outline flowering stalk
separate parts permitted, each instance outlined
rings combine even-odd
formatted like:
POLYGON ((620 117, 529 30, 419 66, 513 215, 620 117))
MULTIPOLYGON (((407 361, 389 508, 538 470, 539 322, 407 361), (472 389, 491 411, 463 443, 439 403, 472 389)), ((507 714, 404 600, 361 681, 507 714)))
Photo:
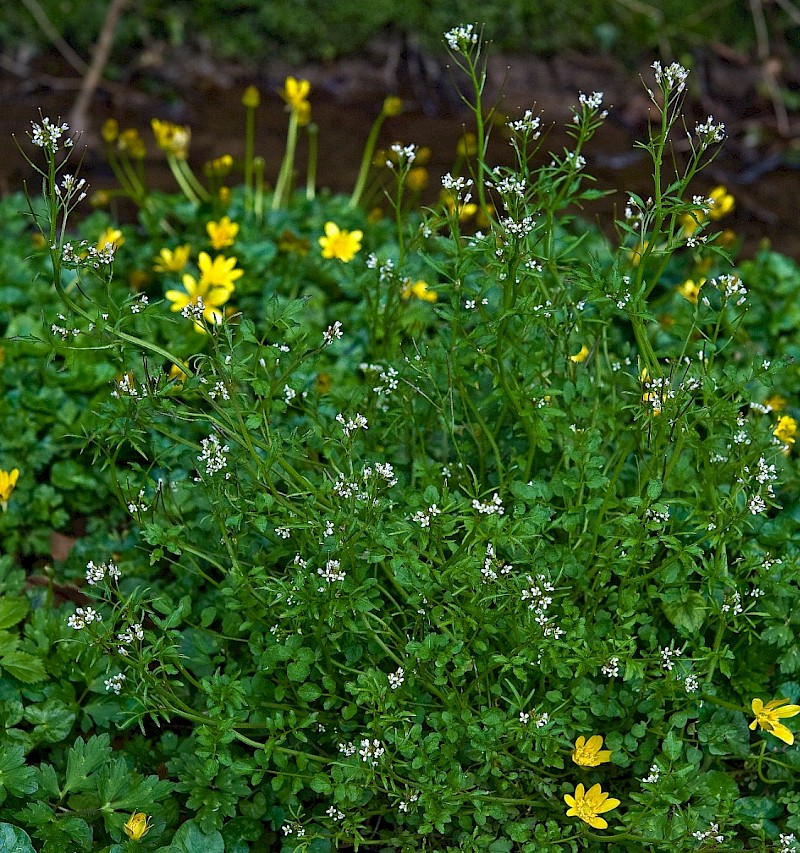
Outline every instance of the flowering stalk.
POLYGON ((245 194, 245 203, 248 210, 252 208, 254 187, 253 183, 255 116, 255 112, 260 104, 260 94, 253 85, 246 89, 242 99, 246 112, 245 145, 244 172, 245 194))
POLYGON ((399 99, 390 97, 385 100, 381 111, 374 121, 367 138, 356 182, 347 207, 351 209, 359 204, 363 196, 374 154, 379 134, 382 126, 387 117, 394 116, 400 113, 402 105, 399 99))
POLYGON ((318 139, 319 129, 317 124, 313 122, 307 126, 308 142, 308 156, 306 186, 306 198, 310 201, 314 199, 316 194, 316 184, 318 157, 318 139))
POLYGON ((254 195, 253 208, 257 221, 261 222, 263 217, 264 205, 264 185, 265 161, 263 157, 254 157, 253 162, 254 195))
POLYGON ((275 210, 285 207, 288 203, 294 166, 294 162, 297 140, 297 134, 299 123, 297 111, 291 110, 290 115, 285 152, 280 169, 273 196, 271 208, 275 210))

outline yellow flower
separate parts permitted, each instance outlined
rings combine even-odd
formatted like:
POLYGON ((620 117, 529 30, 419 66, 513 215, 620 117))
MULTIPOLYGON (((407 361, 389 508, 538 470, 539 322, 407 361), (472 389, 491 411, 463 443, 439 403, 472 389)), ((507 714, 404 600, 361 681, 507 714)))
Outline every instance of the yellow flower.
POLYGON ((457 155, 460 157, 475 156, 478 150, 477 145, 477 138, 475 134, 471 132, 466 132, 459 140, 457 147, 457 155))
POLYGON ((650 241, 644 240, 635 248, 628 251, 628 258, 633 266, 637 266, 641 263, 642 258, 648 247, 650 241))
POLYGON ((449 213, 451 214, 457 211, 458 218, 460 222, 465 222, 475 215, 478 210, 477 204, 469 202, 467 203, 459 203, 456 208, 456 202, 452 195, 447 191, 443 191, 440 195, 440 199, 446 206, 449 213))
POLYGON ((586 360, 589 354, 589 350, 585 344, 583 344, 579 352, 574 355, 569 356, 570 360, 575 363, 581 363, 586 360))
POLYGON ((602 750, 603 738, 601 735, 592 735, 588 740, 583 736, 579 736, 576 741, 574 749, 572 753, 572 760, 577 764, 583 767, 595 767, 602 763, 609 762, 611 757, 611 750, 602 750))
POLYGON ((288 110, 295 114, 299 125, 303 126, 309 123, 311 116, 311 106, 307 99, 311 89, 309 80, 298 80, 291 76, 285 79, 284 89, 279 92, 282 99, 286 102, 288 110))
POLYGON ((724 186, 717 186, 711 191, 710 196, 714 203, 708 215, 711 220, 719 220, 725 216, 733 210, 735 203, 733 195, 729 194, 724 186))
POLYGON ((256 108, 260 106, 260 92, 256 87, 251 85, 246 88, 242 97, 242 104, 248 108, 256 108))
POLYGON ((423 166, 415 166, 410 169, 406 177, 406 185, 408 189, 414 192, 418 192, 424 189, 428 183, 428 170, 423 166))
POLYGON ((118 249, 125 241, 125 239, 120 230, 112 227, 108 227, 102 233, 98 241, 97 248, 100 251, 104 250, 106 245, 111 244, 114 250, 118 249))
POLYGON ((3 511, 7 511, 7 503, 16 485, 19 475, 19 470, 15 468, 8 472, 0 469, 0 507, 3 511))
POLYGON ((308 253, 311 247, 309 240, 295 234, 289 229, 285 229, 279 237, 278 246, 278 250, 283 253, 296 254, 301 257, 305 257, 308 253))
POLYGON ((322 256, 329 259, 336 258, 347 264, 360 250, 363 232, 359 230, 350 231, 342 230, 332 221, 327 221, 324 227, 325 235, 317 240, 322 248, 322 256))
POLYGON ((773 433, 782 443, 789 445, 795 443, 795 436, 798 430, 798 422, 790 416, 781 416, 778 421, 773 433))
POLYGON ((567 816, 575 816, 596 829, 606 829, 608 825, 607 821, 599 815, 612 810, 621 804, 619 799, 609 797, 609 794, 602 791, 600 784, 596 784, 586 792, 583 784, 579 783, 576 787, 574 796, 568 794, 563 797, 569 807, 567 811, 567 816))
POLYGON ((154 262, 154 270, 163 273, 178 273, 182 271, 188 261, 190 253, 190 246, 187 244, 177 246, 173 251, 168 248, 162 248, 154 262))
POLYGON ((157 145, 169 155, 182 159, 186 159, 191 135, 190 128, 154 118, 150 121, 157 145))
POLYGON ((119 133, 119 125, 117 120, 113 118, 107 118, 103 124, 101 130, 101 137, 106 143, 110 144, 116 141, 119 133))
POLYGON ((413 283, 407 279, 401 292, 401 297, 406 300, 413 296, 420 300, 430 302, 436 302, 438 298, 437 292, 429 289, 428 284, 423 280, 419 280, 413 283))
POLYGON ((230 154, 226 154, 207 162, 204 166, 204 173, 209 177, 215 177, 224 178, 229 174, 233 166, 233 159, 230 154))
POLYGON ((131 128, 123 131, 120 135, 117 142, 119 150, 126 152, 135 159, 143 159, 146 155, 146 148, 144 142, 136 129, 131 128))
POLYGON ((679 294, 688 301, 696 305, 698 301, 700 289, 705 282, 705 279, 701 279, 696 283, 691 279, 687 279, 683 284, 678 286, 676 289, 679 294))
POLYGON ((778 720, 790 718, 800 714, 800 705, 788 704, 789 699, 773 699, 765 705, 760 698, 753 698, 751 706, 755 718, 748 728, 754 731, 758 725, 764 730, 778 738, 788 745, 792 745, 794 741, 794 734, 778 720))
POLYGON ((399 97, 393 96, 389 96, 384 100, 382 110, 383 114, 388 117, 393 117, 398 115, 401 113, 403 106, 403 102, 399 97))
MULTIPOLYGON (((182 279, 184 291, 174 290, 168 290, 165 295, 172 304, 170 311, 175 312, 181 312, 190 305, 198 307, 202 305, 202 317, 210 324, 217 324, 221 322, 224 315, 219 309, 230 299, 231 289, 219 286, 213 287, 202 279, 198 282, 189 274, 185 274, 182 279)), ((195 322, 195 329, 200 332, 206 332, 201 323, 195 322)))
POLYGON ((198 258, 198 265, 201 275, 200 282, 210 287, 222 287, 231 292, 236 289, 234 282, 244 275, 244 271, 236 268, 236 257, 226 258, 219 254, 212 261, 207 252, 200 252, 198 258))
POLYGON ((212 245, 215 250, 220 250, 232 245, 239 231, 239 225, 231 221, 228 216, 223 216, 219 222, 211 221, 207 223, 206 228, 208 234, 212 245))
POLYGON ((127 822, 123 826, 125 833, 133 840, 138 842, 151 828, 150 818, 142 812, 137 813, 133 813, 127 822))
POLYGON ((787 399, 778 394, 773 394, 764 400, 764 405, 769 407, 772 411, 777 412, 784 410, 787 404, 787 399))
POLYGON ((187 377, 186 372, 173 362, 170 366, 169 375, 169 379, 181 385, 186 381, 187 377))

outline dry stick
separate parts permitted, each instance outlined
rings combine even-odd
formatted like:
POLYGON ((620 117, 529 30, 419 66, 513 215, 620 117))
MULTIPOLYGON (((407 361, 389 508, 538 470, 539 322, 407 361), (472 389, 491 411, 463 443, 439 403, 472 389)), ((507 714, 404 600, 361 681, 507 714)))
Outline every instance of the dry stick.
POLYGON ((762 77, 772 100, 773 109, 779 134, 783 137, 789 137, 790 129, 787 110, 780 93, 780 89, 770 59, 769 33, 764 15, 762 0, 750 0, 750 8, 755 30, 758 56, 761 64, 762 77))
POLYGON ((111 51, 116 30, 123 11, 129 0, 111 0, 97 41, 94 48, 91 63, 83 79, 81 88, 71 111, 70 118, 70 127, 75 131, 84 131, 88 126, 88 108, 93 95, 100 81, 111 51))
POLYGON ((63 38, 48 17, 46 13, 37 0, 22 0, 23 4, 34 19, 39 27, 68 63, 81 75, 87 73, 88 67, 86 63, 63 38))

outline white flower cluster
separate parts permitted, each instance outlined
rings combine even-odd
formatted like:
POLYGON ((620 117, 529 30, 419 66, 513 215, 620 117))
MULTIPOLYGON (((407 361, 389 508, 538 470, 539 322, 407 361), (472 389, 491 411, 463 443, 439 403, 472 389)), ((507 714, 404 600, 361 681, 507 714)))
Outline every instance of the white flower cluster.
POLYGON ((390 396, 399 386, 399 379, 398 381, 399 372, 394 368, 389 366, 384 369, 381 369, 378 377, 379 384, 373 387, 373 392, 380 396, 390 396))
POLYGON ((230 401, 230 394, 225 384, 222 380, 218 380, 213 387, 208 393, 209 398, 213 400, 219 398, 225 401, 230 401))
MULTIPOLYGON (((80 329, 77 328, 69 329, 65 326, 53 323, 51 327, 51 332, 55 335, 59 335, 64 341, 71 335, 76 338, 80 333, 80 329)), ((67 323, 65 315, 59 313, 58 317, 63 323, 67 323)))
POLYGON ((91 607, 81 608, 83 607, 77 607, 74 613, 67 620, 68 626, 76 630, 81 630, 91 623, 102 621, 102 616, 91 607))
POLYGON ((112 691, 117 695, 119 695, 126 679, 125 674, 121 673, 110 677, 104 681, 105 689, 108 691, 112 691))
POLYGON ((345 813, 341 811, 337 808, 335 806, 331 806, 326 810, 325 814, 334 821, 342 821, 345 817, 345 813))
MULTIPOLYGON (((317 574, 328 584, 345 581, 346 576, 346 572, 341 569, 339 560, 333 559, 329 559, 326 563, 324 568, 317 568, 317 574)), ((326 587, 319 587, 317 591, 323 591, 326 587)))
POLYGON ((343 415, 340 413, 336 416, 335 420, 342 425, 344 436, 348 438, 358 429, 368 430, 368 422, 366 418, 359 413, 356 413, 355 418, 346 421, 343 415))
POLYGON ((106 563, 102 563, 97 567, 92 560, 87 563, 85 577, 88 584, 93 586, 103 580, 107 574, 112 580, 120 580, 121 572, 118 566, 111 559, 106 563))
POLYGON ((201 296, 197 295, 189 302, 188 302, 180 312, 181 316, 192 321, 199 324, 203 318, 205 306, 201 296))
POLYGON ((779 853, 797 853, 798 848, 797 845, 797 841, 794 834, 780 834, 779 841, 780 846, 778 852, 779 853))
POLYGON ((601 669, 602 674, 610 678, 619 677, 619 666, 620 658, 615 656, 610 658, 607 664, 603 665, 601 669))
MULTIPOLYGON (((42 122, 39 124, 32 122, 31 140, 34 145, 53 153, 59 150, 59 142, 62 136, 69 131, 69 127, 67 123, 52 122, 48 117, 42 117, 42 122)), ((73 146, 73 138, 67 137, 63 143, 65 148, 69 148, 73 146)))
POLYGON ((725 137, 725 125, 722 123, 716 124, 713 116, 709 115, 705 123, 698 123, 695 128, 695 133, 700 144, 700 150, 704 151, 710 144, 722 142, 725 137))
POLYGON ((580 104, 592 110, 598 110, 602 104, 604 93, 595 91, 590 96, 583 93, 579 93, 579 100, 580 104))
POLYGON ((398 806, 398 811, 402 813, 407 813, 411 805, 417 802, 419 798, 419 795, 415 793, 408 795, 408 800, 401 800, 398 806))
POLYGON ((699 681, 698 677, 694 674, 691 673, 685 677, 684 682, 684 688, 686 693, 690 694, 699 691, 699 681))
POLYGON ((660 654, 662 661, 662 669, 671 672, 675 665, 674 659, 680 657, 682 653, 683 649, 676 649, 672 647, 665 647, 660 650, 660 654))
POLYGON ((735 305, 740 306, 745 303, 748 291, 738 276, 730 274, 723 274, 709 282, 709 285, 717 288, 722 296, 723 300, 735 300, 735 305))
POLYGON ((117 653, 123 657, 127 657, 129 654, 127 647, 133 645, 135 640, 140 641, 144 639, 144 632, 141 623, 132 623, 126 630, 117 634, 117 640, 120 645, 117 648, 117 653))
POLYGON ((366 481, 376 475, 384 479, 388 488, 397 484, 398 481, 391 463, 375 463, 374 470, 372 466, 367 466, 363 469, 362 476, 366 481))
POLYGON ((134 399, 140 399, 148 396, 149 390, 146 384, 142 383, 137 387, 133 373, 127 372, 118 379, 114 379, 114 390, 111 391, 111 398, 120 399, 124 396, 134 399))
MULTIPOLYGON (((205 464, 205 472, 207 476, 211 476, 224 470, 227 466, 227 458, 225 454, 231 450, 227 444, 223 445, 217 435, 213 433, 206 438, 201 440, 201 454, 196 457, 198 461, 205 464)), ((230 472, 225 474, 225 479, 230 479, 230 472)))
POLYGON ((388 679, 389 685, 392 690, 396 690, 403 684, 405 675, 403 667, 399 667, 395 672, 388 674, 388 679))
POLYGON ((503 196, 515 196, 521 199, 525 199, 526 183, 523 177, 513 174, 508 175, 504 177, 495 172, 493 182, 487 182, 487 187, 495 189, 503 196))
POLYGON ((338 319, 323 332, 323 346, 328 346, 332 343, 334 339, 340 339, 343 337, 342 324, 338 319))
POLYGON ((721 609, 722 613, 731 613, 732 616, 739 616, 743 611, 741 595, 736 589, 733 592, 725 595, 721 609))
POLYGON ((478 43, 479 37, 473 24, 468 24, 455 27, 445 33, 444 38, 450 50, 456 52, 467 53, 471 47, 478 43))
POLYGON ((366 264, 367 268, 372 269, 377 269, 380 283, 384 283, 390 280, 394 273, 394 262, 390 257, 381 263, 376 254, 372 253, 367 257, 366 264))
POLYGON ((649 769, 649 775, 643 778, 642 781, 643 784, 654 784, 658 782, 660 777, 660 769, 658 765, 654 763, 649 769))
POLYGON ((512 566, 497 558, 495 549, 492 543, 488 543, 483 566, 481 570, 482 582, 495 581, 501 576, 510 574, 512 570, 512 566))
POLYGON ((351 742, 344 743, 343 741, 338 744, 338 751, 346 757, 350 757, 355 754, 356 750, 356 746, 351 742))
POLYGON ((436 504, 432 504, 426 511, 418 511, 412 516, 411 520, 418 524, 423 528, 429 528, 433 518, 441 514, 441 511, 436 504))
POLYGON ((719 844, 723 843, 725 839, 723 834, 719 833, 719 825, 716 823, 711 823, 708 830, 699 830, 692 833, 692 836, 699 841, 711 840, 719 844))
POLYGON ((541 118, 538 116, 534 116, 532 110, 526 110, 522 118, 520 119, 507 122, 507 127, 515 132, 526 136, 534 140, 540 138, 541 132, 539 129, 541 125, 541 118))
POLYGON ((669 522, 670 516, 669 508, 667 507, 663 510, 659 510, 655 508, 648 507, 645 512, 645 517, 647 521, 653 522, 664 527, 669 522))
MULTIPOLYGON (((141 488, 138 493, 137 500, 128 501, 127 508, 130 514, 146 512, 148 508, 148 504, 144 501, 145 489, 141 488)), ((159 481, 159 490, 161 487, 161 481, 159 481)))
MULTIPOLYGON (((474 184, 471 178, 460 177, 454 177, 448 172, 442 178, 442 185, 444 189, 449 191, 456 199, 460 199, 462 193, 474 184)), ((465 202, 470 200, 472 194, 468 193, 464 200, 465 202)))
POLYGON ((360 741, 360 747, 358 753, 364 763, 369 763, 375 768, 378 764, 378 759, 385 754, 385 749, 378 739, 369 740, 367 737, 360 741))
POLYGON ((655 73, 655 78, 658 85, 667 92, 671 92, 674 88, 678 93, 684 90, 689 73, 688 70, 675 61, 665 68, 662 67, 660 62, 654 61, 651 66, 655 73))
POLYGON ((505 232, 520 240, 533 231, 536 225, 536 221, 532 215, 527 215, 517 222, 511 217, 506 217, 499 220, 499 224, 505 232))
POLYGON ((304 837, 306 833, 305 827, 296 822, 294 823, 288 823, 282 825, 281 829, 285 837, 293 834, 300 838, 304 837))
MULTIPOLYGON (((391 151, 396 155, 397 161, 397 165, 401 170, 410 166, 415 161, 417 154, 417 146, 413 144, 403 146, 397 143, 391 145, 391 151)), ((395 164, 391 159, 387 159, 386 164, 389 169, 395 169, 395 164)))
POLYGON ((484 503, 477 499, 473 499, 472 504, 472 508, 484 515, 504 515, 504 507, 501 499, 498 493, 494 493, 490 502, 484 503))
POLYGON ((528 609, 534 612, 536 623, 542 627, 544 637, 558 639, 564 634, 563 630, 552 622, 547 612, 553 600, 551 593, 554 591, 554 585, 542 574, 538 574, 535 579, 531 576, 527 575, 528 588, 522 590, 521 600, 529 602, 528 609))
POLYGON ((145 294, 140 294, 137 301, 133 301, 130 306, 131 313, 136 314, 140 313, 142 309, 146 307, 149 303, 149 297, 145 294))

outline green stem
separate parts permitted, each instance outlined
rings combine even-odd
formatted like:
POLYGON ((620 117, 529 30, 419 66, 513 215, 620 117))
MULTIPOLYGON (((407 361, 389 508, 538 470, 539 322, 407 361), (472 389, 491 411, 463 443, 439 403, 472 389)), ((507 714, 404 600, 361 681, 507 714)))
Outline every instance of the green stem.
POLYGON ((383 112, 374 121, 366 142, 355 186, 348 204, 349 209, 355 208, 359 204, 363 194, 371 165, 379 133, 386 116, 383 112))

